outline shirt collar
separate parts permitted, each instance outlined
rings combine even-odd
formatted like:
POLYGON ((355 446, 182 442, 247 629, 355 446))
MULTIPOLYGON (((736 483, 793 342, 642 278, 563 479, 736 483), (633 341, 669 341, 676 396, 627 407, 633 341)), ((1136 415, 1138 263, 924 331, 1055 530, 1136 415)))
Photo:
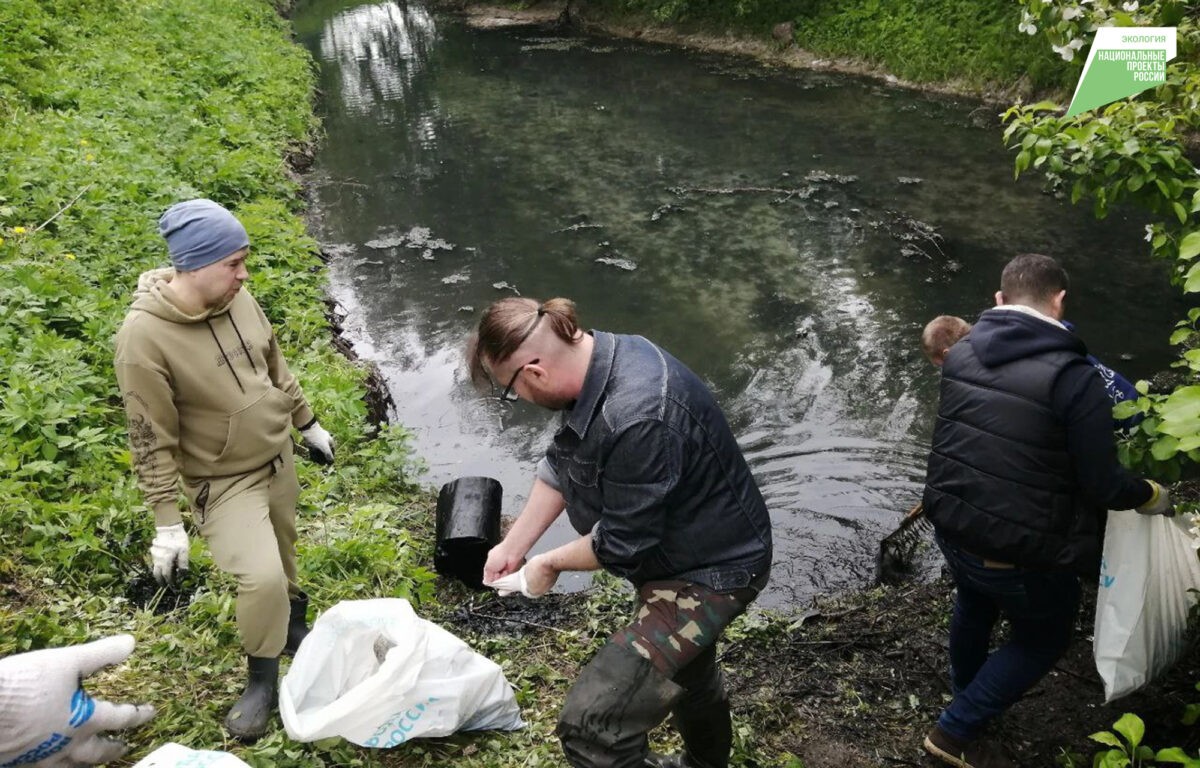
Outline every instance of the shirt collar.
POLYGON ((611 334, 598 331, 591 331, 594 341, 588 368, 580 393, 566 419, 566 424, 582 439, 593 420, 609 380, 615 353, 615 337, 611 334))
POLYGON ((994 307, 995 310, 1005 310, 1019 312, 1039 319, 1064 329, 1069 330, 1063 323, 1029 306, 1016 304, 1007 304, 994 307))

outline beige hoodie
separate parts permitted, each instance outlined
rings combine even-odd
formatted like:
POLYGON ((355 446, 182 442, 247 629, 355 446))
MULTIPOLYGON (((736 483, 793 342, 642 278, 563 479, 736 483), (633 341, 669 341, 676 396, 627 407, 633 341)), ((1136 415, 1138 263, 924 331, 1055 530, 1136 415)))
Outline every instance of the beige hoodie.
POLYGON ((166 267, 141 274, 132 307, 116 337, 115 370, 126 408, 133 459, 140 487, 160 526, 181 522, 177 501, 179 477, 189 482, 204 478, 236 476, 263 466, 276 457, 290 438, 290 427, 303 427, 314 418, 294 376, 290 373, 267 319, 254 298, 244 288, 226 305, 191 316, 181 310, 169 282, 175 271, 166 267))

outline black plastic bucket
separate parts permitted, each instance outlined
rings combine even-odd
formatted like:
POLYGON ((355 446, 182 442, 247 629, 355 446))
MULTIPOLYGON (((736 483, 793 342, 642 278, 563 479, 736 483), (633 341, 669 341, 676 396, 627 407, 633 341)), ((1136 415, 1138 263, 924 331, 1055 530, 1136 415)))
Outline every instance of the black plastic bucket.
POLYGON ((502 487, 499 481, 488 477, 462 477, 443 486, 439 493, 436 516, 436 545, 434 559, 434 567, 437 573, 457 579, 474 588, 482 588, 483 569, 488 551, 500 541, 500 517, 502 502, 502 487))

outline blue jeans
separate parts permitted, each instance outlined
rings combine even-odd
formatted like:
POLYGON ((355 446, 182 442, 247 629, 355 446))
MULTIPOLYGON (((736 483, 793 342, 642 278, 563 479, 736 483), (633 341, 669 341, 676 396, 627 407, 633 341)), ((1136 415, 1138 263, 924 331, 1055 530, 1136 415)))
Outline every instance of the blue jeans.
POLYGON ((1080 599, 1080 580, 1070 572, 1033 571, 1018 567, 1007 568, 985 567, 983 559, 948 544, 938 536, 937 540, 958 589, 951 622, 949 644, 953 700, 940 716, 937 725, 950 736, 967 742, 975 739, 990 720, 1005 711, 1050 670, 1069 645, 1080 599), (989 654, 990 634, 1001 615, 1010 623, 1010 641, 989 654))

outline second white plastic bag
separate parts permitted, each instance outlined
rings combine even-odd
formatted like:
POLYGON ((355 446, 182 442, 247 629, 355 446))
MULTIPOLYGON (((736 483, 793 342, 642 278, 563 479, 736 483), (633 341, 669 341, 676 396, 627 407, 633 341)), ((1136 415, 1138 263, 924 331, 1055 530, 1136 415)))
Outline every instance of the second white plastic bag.
POLYGON ((461 730, 513 730, 524 726, 512 689, 498 666, 437 625, 417 617, 409 603, 399 598, 341 602, 321 614, 299 649, 280 687, 280 713, 286 730, 293 739, 306 742, 337 735, 361 746, 387 748, 417 737, 445 736, 461 730))
POLYGON ((1179 518, 1140 515, 1130 511, 1109 512, 1105 538, 1095 620, 1094 649, 1095 664, 1104 684, 1106 702, 1128 694, 1144 685, 1175 663, 1186 647, 1188 614, 1197 596, 1188 590, 1200 589, 1200 564, 1185 522, 1179 518))

